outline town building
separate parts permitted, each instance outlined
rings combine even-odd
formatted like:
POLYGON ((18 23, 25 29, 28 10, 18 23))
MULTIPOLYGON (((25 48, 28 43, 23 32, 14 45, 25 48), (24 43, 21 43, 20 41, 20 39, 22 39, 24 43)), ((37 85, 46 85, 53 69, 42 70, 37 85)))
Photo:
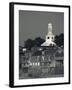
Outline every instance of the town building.
POLYGON ((31 48, 31 50, 28 50, 24 48, 23 51, 24 51, 24 55, 22 57, 22 68, 24 71, 25 72, 29 74, 29 76, 36 77, 42 77, 42 75, 46 75, 58 73, 56 74, 63 74, 64 70, 63 72, 63 62, 64 58, 63 59, 64 55, 64 49, 62 45, 62 47, 58 47, 55 43, 54 41, 55 37, 55 36, 52 32, 52 25, 50 22, 48 25, 48 34, 46 36, 45 42, 42 44, 40 45, 42 46, 36 47, 31 48), (59 64, 59 67, 60 65, 59 69, 57 68, 59 64), (61 72, 59 71, 57 70, 61 70, 61 72), (60 69, 61 67, 62 69, 60 69))

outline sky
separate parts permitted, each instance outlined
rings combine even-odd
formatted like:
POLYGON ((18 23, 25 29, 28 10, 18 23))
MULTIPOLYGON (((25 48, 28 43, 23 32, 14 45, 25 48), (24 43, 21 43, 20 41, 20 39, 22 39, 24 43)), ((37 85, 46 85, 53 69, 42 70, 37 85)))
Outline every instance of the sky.
POLYGON ((54 35, 59 35, 60 33, 64 33, 64 13, 60 12, 46 12, 42 11, 44 12, 38 11, 28 11, 20 10, 19 13, 19 46, 24 46, 24 41, 26 41, 28 39, 35 39, 36 37, 40 37, 44 39, 45 39, 46 34, 47 36, 48 28, 48 23, 52 23, 52 29, 53 27, 52 31, 54 35))

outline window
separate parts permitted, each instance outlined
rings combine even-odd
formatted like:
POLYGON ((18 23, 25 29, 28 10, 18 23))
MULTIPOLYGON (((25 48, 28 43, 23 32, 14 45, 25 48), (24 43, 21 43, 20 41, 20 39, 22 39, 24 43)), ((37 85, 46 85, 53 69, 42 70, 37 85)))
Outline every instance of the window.
POLYGON ((32 63, 30 63, 30 66, 32 66, 32 63))
POLYGON ((48 38, 49 40, 49 37, 48 38))
POLYGON ((35 66, 37 66, 37 63, 35 63, 35 66))
POLYGON ((52 38, 53 40, 53 37, 52 38))
POLYGON ((34 67, 34 63, 32 63, 33 65, 34 67))
POLYGON ((50 44, 50 46, 53 46, 53 44, 50 44))
POLYGON ((38 61, 38 66, 40 66, 40 63, 38 61))

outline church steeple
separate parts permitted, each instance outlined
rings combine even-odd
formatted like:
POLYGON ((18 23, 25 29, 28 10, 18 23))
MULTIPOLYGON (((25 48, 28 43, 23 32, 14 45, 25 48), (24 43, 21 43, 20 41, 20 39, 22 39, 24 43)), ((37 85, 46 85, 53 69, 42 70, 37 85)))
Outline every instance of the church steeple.
POLYGON ((54 41, 54 36, 52 32, 52 23, 48 23, 48 32, 46 36, 46 41, 54 41))
POLYGON ((52 23, 48 23, 48 31, 46 37, 46 41, 40 46, 45 46, 56 45, 54 42, 54 37, 55 37, 52 32, 52 23))
POLYGON ((48 26, 48 33, 52 33, 52 23, 49 23, 48 26))

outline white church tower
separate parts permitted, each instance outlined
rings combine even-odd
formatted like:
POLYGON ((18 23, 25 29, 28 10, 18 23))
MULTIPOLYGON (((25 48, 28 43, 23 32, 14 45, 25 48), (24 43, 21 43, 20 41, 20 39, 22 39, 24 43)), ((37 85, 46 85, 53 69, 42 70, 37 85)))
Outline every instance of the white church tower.
POLYGON ((55 46, 57 44, 54 43, 54 39, 55 37, 52 32, 52 23, 49 23, 48 26, 48 33, 47 33, 45 42, 42 44, 40 45, 43 46, 55 46))

